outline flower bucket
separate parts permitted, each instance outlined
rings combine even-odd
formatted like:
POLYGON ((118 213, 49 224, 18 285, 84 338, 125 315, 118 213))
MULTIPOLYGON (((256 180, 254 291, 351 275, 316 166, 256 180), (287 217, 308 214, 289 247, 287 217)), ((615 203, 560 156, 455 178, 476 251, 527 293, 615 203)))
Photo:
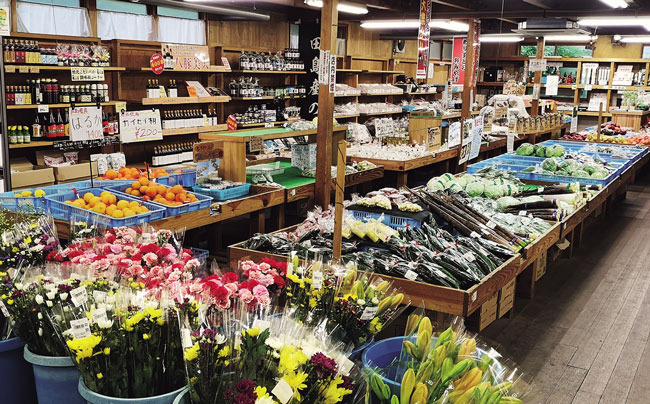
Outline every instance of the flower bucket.
POLYGON ((182 391, 174 400, 172 404, 192 404, 191 399, 189 393, 189 387, 185 387, 182 391))
MULTIPOLYGON (((373 367, 386 368, 392 364, 400 356, 402 348, 404 337, 394 337, 376 342, 364 350, 362 354, 362 364, 363 368, 373 367)), ((382 377, 383 382, 390 388, 391 392, 399 397, 401 386, 401 382, 396 382, 397 378, 396 371, 392 370, 386 375, 389 377, 382 377)))
POLYGON ((362 354, 368 347, 374 343, 374 336, 372 339, 364 344, 360 345, 359 347, 354 349, 351 353, 349 357, 349 359, 353 361, 357 361, 361 359, 362 354))
POLYGON ((28 346, 24 346, 24 359, 28 362, 32 364, 34 378, 39 404, 85 404, 84 400, 79 394, 76 388, 80 375, 73 362, 70 357, 52 357, 37 355, 28 350, 28 346))
POLYGON ((37 404, 37 399, 32 368, 23 358, 22 352, 24 344, 19 338, 11 338, 11 339, 0 341, 0 379, 2 382, 2 402, 8 404, 37 404))
MULTIPOLYGON (((85 399, 87 404, 172 404, 176 402, 175 399, 185 391, 188 388, 185 386, 172 392, 157 396, 140 398, 116 398, 103 395, 93 392, 86 387, 81 377, 78 377, 78 393, 85 399)), ((189 403, 189 394, 187 397, 189 403)))

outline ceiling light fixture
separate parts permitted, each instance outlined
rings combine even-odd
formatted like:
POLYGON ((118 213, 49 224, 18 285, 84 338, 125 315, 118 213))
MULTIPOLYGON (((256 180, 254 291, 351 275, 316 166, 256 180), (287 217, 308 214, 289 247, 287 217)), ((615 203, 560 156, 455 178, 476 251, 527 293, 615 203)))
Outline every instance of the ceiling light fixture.
POLYGON ((597 40, 599 36, 581 35, 548 35, 543 38, 548 42, 589 42, 597 40))
POLYGON ((643 26, 647 27, 650 26, 650 16, 641 16, 637 17, 626 17, 622 18, 608 17, 604 17, 582 18, 578 20, 578 24, 584 26, 600 27, 609 26, 614 26, 618 27, 625 26, 627 27, 632 26, 643 26))
MULTIPOLYGON (((338 11, 351 14, 363 15, 368 13, 368 9, 366 5, 358 3, 347 1, 339 1, 337 8, 338 11)), ((323 4, 323 0, 306 0, 303 2, 307 5, 315 7, 322 8, 323 4)))
POLYGON ((524 37, 520 36, 504 35, 481 35, 478 40, 482 43, 514 43, 523 41, 524 37))
MULTIPOLYGON (((417 29, 419 26, 419 20, 374 20, 372 21, 364 21, 361 23, 361 27, 367 29, 417 29)), ((461 22, 449 20, 432 20, 430 23, 430 28, 444 29, 446 30, 458 32, 467 32, 469 29, 469 25, 461 22)))
POLYGON ((602 2, 613 8, 626 8, 628 7, 628 3, 624 0, 601 0, 601 2, 602 2))
POLYGON ((636 43, 641 44, 650 43, 650 36, 623 36, 620 41, 623 43, 636 43))

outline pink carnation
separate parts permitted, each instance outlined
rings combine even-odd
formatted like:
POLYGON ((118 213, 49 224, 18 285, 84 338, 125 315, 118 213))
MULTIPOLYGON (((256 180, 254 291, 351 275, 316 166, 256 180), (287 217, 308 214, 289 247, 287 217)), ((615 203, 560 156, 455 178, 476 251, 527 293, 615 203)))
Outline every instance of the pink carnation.
POLYGON ((251 303, 255 297, 251 292, 250 290, 246 289, 243 289, 239 290, 239 296, 242 301, 247 304, 251 303))
POLYGON ((150 266, 151 266, 158 262, 158 258, 156 254, 152 253, 146 253, 143 258, 147 265, 150 266))
POLYGON ((260 297, 265 296, 269 297, 269 293, 267 288, 261 285, 258 285, 253 288, 253 295, 259 300, 260 297))

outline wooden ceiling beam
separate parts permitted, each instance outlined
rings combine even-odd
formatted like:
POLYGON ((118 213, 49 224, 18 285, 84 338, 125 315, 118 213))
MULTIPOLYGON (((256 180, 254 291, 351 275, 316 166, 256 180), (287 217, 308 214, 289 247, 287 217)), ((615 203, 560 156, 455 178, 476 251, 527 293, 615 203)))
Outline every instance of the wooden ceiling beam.
POLYGON ((521 0, 524 2, 530 4, 539 8, 545 9, 549 9, 550 7, 541 1, 537 0, 521 0))

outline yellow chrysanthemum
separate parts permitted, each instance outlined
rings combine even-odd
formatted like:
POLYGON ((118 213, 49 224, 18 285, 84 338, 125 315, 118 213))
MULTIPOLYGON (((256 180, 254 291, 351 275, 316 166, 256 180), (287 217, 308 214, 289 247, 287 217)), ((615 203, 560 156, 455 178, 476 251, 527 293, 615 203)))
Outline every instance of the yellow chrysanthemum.
POLYGON ((93 351, 96 346, 102 341, 102 337, 94 334, 87 337, 79 339, 75 339, 67 341, 67 345, 71 351, 76 354, 77 363, 78 362, 83 359, 93 356, 93 351))
POLYGON ((280 349, 280 357, 278 367, 278 371, 282 374, 293 372, 300 366, 306 363, 308 359, 305 354, 294 346, 286 345, 280 349))
POLYGON ((294 392, 294 396, 297 401, 301 401, 300 390, 304 389, 308 386, 305 383, 307 376, 304 372, 300 372, 296 373, 292 372, 282 378, 290 385, 294 392))
POLYGON ((337 387, 344 382, 341 377, 337 377, 330 383, 325 391, 324 398, 324 404, 334 404, 338 403, 342 401, 344 396, 352 393, 352 391, 344 388, 337 387))
POLYGON ((228 356, 230 352, 230 347, 228 346, 224 346, 218 353, 218 357, 223 358, 228 356))
POLYGON ((257 337, 260 333, 260 328, 252 328, 245 331, 245 333, 249 335, 251 337, 257 337))
POLYGON ((184 357, 186 361, 191 361, 197 358, 198 357, 199 349, 199 344, 195 343, 192 347, 185 350, 184 353, 184 357))

